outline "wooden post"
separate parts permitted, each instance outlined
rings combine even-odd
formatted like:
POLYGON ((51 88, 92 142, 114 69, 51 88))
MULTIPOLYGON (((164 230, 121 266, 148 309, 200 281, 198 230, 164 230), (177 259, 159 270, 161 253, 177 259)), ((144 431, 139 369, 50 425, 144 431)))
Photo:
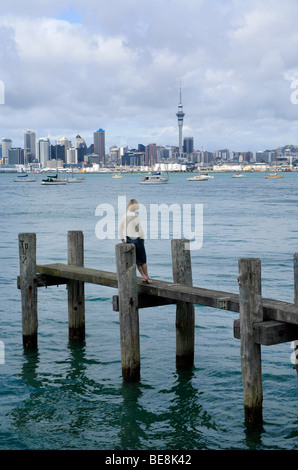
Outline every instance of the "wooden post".
MULTIPOLYGON (((84 282, 80 281, 68 281, 68 311, 69 333, 69 340, 74 341, 81 341, 85 339, 85 310, 84 287, 84 282)), ((68 231, 68 264, 71 265, 83 267, 84 265, 84 244, 83 233, 80 231, 68 231)))
POLYGON ((259 259, 249 259, 239 259, 239 275, 238 279, 239 285, 240 330, 241 338, 241 360, 244 402, 245 420, 248 425, 260 425, 262 422, 262 403, 263 399, 262 388, 261 353, 261 345, 255 343, 253 336, 253 327, 254 323, 263 321, 261 282, 261 264, 259 259))
MULTIPOLYGON (((298 304, 298 253, 295 253, 294 256, 294 302, 297 306, 298 304)), ((298 340, 297 340, 295 341, 294 342, 294 354, 295 360, 294 365, 294 369, 296 369, 298 375, 298 340)))
POLYGON ((18 235, 19 245, 20 277, 21 298, 22 304, 22 323, 23 345, 25 349, 33 349, 37 348, 37 333, 38 327, 37 304, 37 290, 36 267, 36 233, 22 233, 18 235))
MULTIPOLYGON (((194 333, 195 313, 194 306, 192 303, 177 301, 176 306, 176 368, 181 369, 188 368, 193 366, 194 358, 194 333)), ((172 263, 173 279, 175 283, 181 284, 187 286, 192 286, 192 278, 191 259, 189 245, 189 240, 183 239, 175 239, 171 241, 172 257, 172 263)))
POLYGON ((140 377, 140 351, 139 328, 138 301, 136 269, 136 257, 134 244, 121 243, 116 245, 116 260, 118 280, 119 306, 120 334, 121 350, 122 374, 124 381, 137 381, 140 377))

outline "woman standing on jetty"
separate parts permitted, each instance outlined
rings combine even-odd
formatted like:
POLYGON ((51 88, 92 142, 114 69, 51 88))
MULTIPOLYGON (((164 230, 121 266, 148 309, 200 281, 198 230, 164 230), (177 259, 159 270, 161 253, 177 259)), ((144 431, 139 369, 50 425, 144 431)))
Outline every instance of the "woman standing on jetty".
POLYGON ((144 240, 145 236, 141 224, 140 219, 136 212, 139 208, 138 200, 132 198, 127 205, 127 212, 123 215, 119 225, 119 236, 122 242, 125 243, 125 235, 126 237, 126 243, 134 243, 136 248, 136 261, 137 267, 142 277, 142 281, 148 283, 152 282, 148 275, 146 253, 144 244, 144 240))

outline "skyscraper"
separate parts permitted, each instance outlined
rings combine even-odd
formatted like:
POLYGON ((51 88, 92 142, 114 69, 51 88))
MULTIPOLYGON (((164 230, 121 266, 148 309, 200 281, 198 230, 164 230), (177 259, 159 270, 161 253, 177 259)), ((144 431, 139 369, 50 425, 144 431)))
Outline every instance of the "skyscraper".
POLYGON ((9 165, 13 165, 24 164, 24 151, 20 147, 16 148, 12 148, 12 146, 8 151, 8 163, 9 165))
POLYGON ((72 143, 68 138, 64 136, 58 140, 58 145, 64 146, 65 152, 64 159, 63 159, 66 163, 67 159, 67 150, 70 148, 72 148, 72 143))
POLYGON ((155 143, 154 144, 150 144, 145 147, 145 155, 144 164, 150 166, 152 166, 157 163, 157 147, 155 143))
POLYGON ((66 163, 69 164, 77 164, 77 156, 76 149, 74 148, 69 148, 67 149, 66 158, 66 163))
POLYGON ((79 163, 84 162, 84 158, 87 153, 87 146, 85 140, 79 135, 77 135, 76 138, 76 146, 77 162, 79 163))
POLYGON ((194 146, 193 141, 193 137, 185 137, 183 140, 183 149, 184 153, 189 154, 193 152, 194 146))
POLYGON ((8 162, 8 152, 9 150, 12 146, 12 140, 8 138, 2 138, 2 158, 3 164, 7 164, 8 162))
POLYGON ((36 134, 35 132, 30 130, 24 129, 24 141, 25 159, 27 156, 27 154, 31 154, 31 155, 34 159, 36 155, 36 134))
POLYGON ((179 153, 181 154, 183 151, 182 141, 182 137, 183 119, 185 114, 183 111, 182 101, 181 96, 181 83, 180 86, 180 101, 178 107, 178 111, 176 114, 176 115, 178 119, 179 137, 179 153))
POLYGON ((105 132, 103 129, 99 129, 95 132, 94 133, 94 154, 98 155, 99 157, 99 161, 103 163, 105 163, 105 132))
POLYGON ((50 139, 48 138, 40 138, 37 143, 36 148, 36 153, 37 153, 36 157, 43 167, 45 167, 47 163, 48 160, 50 160, 50 139))

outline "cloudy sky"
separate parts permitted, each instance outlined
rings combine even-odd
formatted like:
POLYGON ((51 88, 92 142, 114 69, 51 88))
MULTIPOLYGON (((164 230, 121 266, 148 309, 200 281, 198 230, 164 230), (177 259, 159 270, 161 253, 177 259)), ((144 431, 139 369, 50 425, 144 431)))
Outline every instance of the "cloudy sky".
POLYGON ((298 144, 298 5, 298 0, 41 0, 11 0, 1 4, 0 27, 0 79, 5 85, 5 103, 0 105, 0 121, 1 137, 11 137, 15 146, 23 146, 23 128, 35 130, 38 138, 49 136, 52 142, 64 136, 74 141, 77 134, 81 135, 89 145, 93 140, 93 132, 99 128, 105 129, 107 149, 112 145, 135 147, 139 144, 178 145, 178 130, 176 114, 179 102, 179 83, 182 82, 182 101, 185 114, 183 136, 193 136, 195 148, 212 151, 222 148, 238 151, 256 151, 291 144, 298 144))

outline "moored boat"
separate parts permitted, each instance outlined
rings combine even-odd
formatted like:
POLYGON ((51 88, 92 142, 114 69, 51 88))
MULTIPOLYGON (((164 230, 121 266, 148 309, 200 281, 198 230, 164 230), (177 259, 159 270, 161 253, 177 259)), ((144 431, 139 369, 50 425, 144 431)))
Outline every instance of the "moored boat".
POLYGON ((276 157, 275 172, 270 174, 265 175, 265 178, 270 179, 283 178, 283 175, 279 174, 278 175, 277 158, 277 151, 276 153, 276 157))
POLYGON ((209 176, 204 174, 199 174, 201 175, 196 175, 192 177, 186 179, 189 181, 207 181, 209 180, 209 176))
POLYGON ((168 183, 169 179, 169 177, 167 176, 162 176, 160 172, 156 173, 150 174, 149 175, 143 176, 140 182, 138 183, 143 184, 151 185, 154 184, 163 184, 168 183))
POLYGON ((58 176, 59 175, 51 176, 53 175, 49 176, 45 179, 43 179, 41 184, 44 185, 65 185, 67 184, 67 180, 63 179, 59 179, 58 176))
POLYGON ((27 175, 29 174, 23 174, 25 175, 16 176, 18 177, 14 179, 14 182, 36 182, 36 178, 31 178, 27 175))
POLYGON ((275 178, 283 178, 283 175, 275 173, 271 174, 269 174, 265 175, 265 178, 270 178, 268 179, 275 178))
POLYGON ((83 182, 83 178, 69 177, 71 178, 67 178, 67 183, 81 183, 83 182))

